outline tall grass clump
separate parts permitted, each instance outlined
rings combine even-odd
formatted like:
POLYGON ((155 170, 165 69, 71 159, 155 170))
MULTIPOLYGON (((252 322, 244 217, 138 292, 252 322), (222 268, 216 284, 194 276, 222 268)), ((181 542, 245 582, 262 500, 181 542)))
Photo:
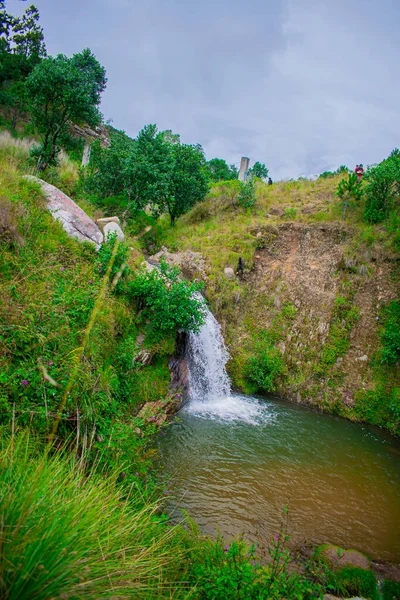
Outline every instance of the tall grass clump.
POLYGON ((62 449, 51 455, 41 452, 37 443, 24 433, 11 437, 3 437, 0 452, 0 537, 0 597, 4 600, 44 600, 59 598, 172 598, 171 589, 175 589, 174 597, 181 597, 176 579, 183 578, 185 566, 183 550, 177 529, 162 525, 156 515, 157 505, 146 505, 133 486, 127 498, 124 490, 116 485, 116 475, 97 474, 93 471, 86 472, 84 463, 62 449))

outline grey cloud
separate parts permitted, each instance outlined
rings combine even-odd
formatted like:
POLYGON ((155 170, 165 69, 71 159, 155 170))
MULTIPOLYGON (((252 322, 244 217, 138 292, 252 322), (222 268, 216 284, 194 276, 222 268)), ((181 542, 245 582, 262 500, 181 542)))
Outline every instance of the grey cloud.
MULTIPOLYGON (((49 52, 70 54, 89 46, 107 69, 109 84, 101 105, 106 117, 112 117, 115 125, 134 136, 145 123, 154 122, 162 129, 174 129, 186 142, 202 144, 208 157, 221 156, 236 164, 242 155, 267 163, 274 179, 296 177, 335 168, 341 164, 369 163, 381 160, 398 143, 400 132, 398 113, 400 90, 397 74, 399 44, 396 25, 400 14, 398 0, 383 0, 379 3, 363 0, 250 0, 246 2, 235 0, 206 0, 199 4, 186 0, 68 0, 35 0, 40 10, 49 52)), ((9 9, 21 10, 21 2, 8 0, 9 9)))

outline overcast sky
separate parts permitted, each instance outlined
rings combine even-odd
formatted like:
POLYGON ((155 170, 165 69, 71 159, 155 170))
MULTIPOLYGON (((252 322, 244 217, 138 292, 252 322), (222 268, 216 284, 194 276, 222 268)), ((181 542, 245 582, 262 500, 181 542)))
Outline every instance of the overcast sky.
MULTIPOLYGON (((106 119, 112 118, 114 126, 134 137, 145 124, 156 123, 160 129, 173 129, 187 143, 201 143, 208 158, 221 157, 232 163, 239 163, 241 155, 266 163, 274 180, 314 174, 346 164, 351 167, 360 162, 367 164, 379 161, 400 145, 400 105, 399 50, 400 0, 124 0, 36 0, 35 5, 39 8, 49 54, 73 54, 88 46, 107 69, 108 86, 103 98, 102 109, 106 119)), ((6 0, 8 11, 17 15, 27 4, 16 0, 6 0)))

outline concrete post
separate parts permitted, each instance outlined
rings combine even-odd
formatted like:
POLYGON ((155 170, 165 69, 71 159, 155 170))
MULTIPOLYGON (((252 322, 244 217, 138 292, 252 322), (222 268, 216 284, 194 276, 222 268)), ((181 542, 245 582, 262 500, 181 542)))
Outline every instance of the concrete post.
POLYGON ((239 173, 238 178, 241 182, 245 180, 245 175, 249 168, 249 164, 250 160, 248 157, 242 157, 241 160, 239 173))
POLYGON ((89 141, 86 140, 82 158, 82 165, 83 167, 88 165, 90 159, 91 147, 89 141))

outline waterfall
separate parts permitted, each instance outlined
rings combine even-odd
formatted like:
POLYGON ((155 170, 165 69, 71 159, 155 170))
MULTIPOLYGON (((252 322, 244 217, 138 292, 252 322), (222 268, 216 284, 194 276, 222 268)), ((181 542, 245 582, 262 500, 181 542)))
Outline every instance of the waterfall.
POLYGON ((229 359, 229 354, 225 346, 220 326, 211 311, 207 307, 205 322, 198 333, 189 333, 186 355, 189 367, 189 401, 184 410, 196 416, 224 421, 244 421, 249 424, 257 425, 271 421, 273 416, 271 410, 267 410, 265 404, 257 399, 237 394, 232 394, 230 380, 226 370, 226 364, 229 359))
POLYGON ((190 332, 187 355, 189 366, 189 396, 191 401, 210 401, 214 399, 229 396, 231 391, 230 381, 225 367, 229 357, 221 332, 220 325, 211 312, 207 307, 206 320, 198 334, 190 332))

